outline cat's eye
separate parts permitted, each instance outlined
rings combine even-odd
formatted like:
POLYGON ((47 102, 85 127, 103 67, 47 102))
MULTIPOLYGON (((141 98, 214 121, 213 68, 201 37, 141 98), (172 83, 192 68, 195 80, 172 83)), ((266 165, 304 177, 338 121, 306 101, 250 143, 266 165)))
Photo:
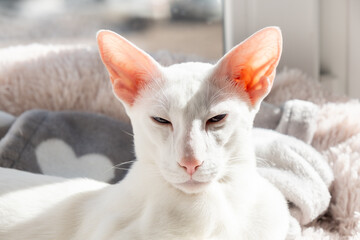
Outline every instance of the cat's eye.
POLYGON ((163 118, 159 117, 152 117, 152 119, 156 122, 160 124, 171 124, 171 122, 163 118))
POLYGON ((207 120, 207 123, 215 123, 219 122, 224 119, 227 115, 228 114, 219 114, 221 115, 217 115, 207 120))

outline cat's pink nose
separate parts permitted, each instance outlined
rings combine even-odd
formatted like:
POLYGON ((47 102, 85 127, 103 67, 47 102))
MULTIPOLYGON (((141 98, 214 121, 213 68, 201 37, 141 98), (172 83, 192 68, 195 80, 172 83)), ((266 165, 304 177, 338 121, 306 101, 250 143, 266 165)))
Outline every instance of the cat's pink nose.
POLYGON ((193 175, 197 169, 202 163, 203 162, 195 158, 191 157, 192 158, 184 158, 180 161, 179 165, 185 169, 189 175, 193 175))

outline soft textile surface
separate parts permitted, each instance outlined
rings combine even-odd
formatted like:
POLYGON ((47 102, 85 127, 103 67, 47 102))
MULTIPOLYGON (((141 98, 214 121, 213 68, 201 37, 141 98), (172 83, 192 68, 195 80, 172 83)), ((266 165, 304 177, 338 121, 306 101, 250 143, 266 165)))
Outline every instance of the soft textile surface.
POLYGON ((330 165, 334 174, 334 181, 331 188, 331 201, 330 206, 324 216, 303 229, 303 239, 360 239, 360 123, 359 119, 360 113, 360 104, 359 100, 349 99, 343 96, 336 96, 328 92, 323 90, 319 84, 313 80, 309 79, 298 70, 288 70, 279 75, 271 92, 267 99, 270 103, 278 104, 290 99, 299 99, 308 100, 318 105, 319 109, 316 119, 317 127, 311 144, 323 155, 330 165))
MULTIPOLYGON (((50 46, 33 45, 0 50, 0 110, 16 115, 33 108, 42 108, 52 110, 83 110, 102 113, 120 119, 126 119, 123 113, 121 105, 109 92, 111 91, 107 75, 99 59, 96 49, 80 46, 50 46)), ((323 90, 315 81, 304 76, 300 71, 292 70, 287 70, 277 75, 273 89, 267 99, 269 103, 280 105, 291 99, 299 99, 311 101, 318 106, 318 112, 316 116, 316 124, 313 130, 314 135, 310 144, 317 149, 330 165, 334 174, 334 181, 331 188, 331 201, 330 206, 324 215, 310 224, 302 227, 302 239, 360 239, 360 143, 360 105, 358 100, 350 100, 345 97, 337 97, 323 90)), ((167 63, 178 62, 179 58, 170 56, 166 57, 167 63)), ((182 57, 180 61, 188 59, 182 57)))
POLYGON ((42 110, 30 110, 21 115, 15 122, 5 136, 0 142, 0 166, 14 168, 31 172, 66 177, 87 177, 111 183, 115 183, 123 178, 129 165, 125 164, 118 168, 113 167, 118 164, 134 160, 133 147, 132 130, 130 125, 99 114, 95 114, 80 112, 53 112, 42 110))
POLYGON ((264 102, 261 105, 260 109, 255 118, 254 122, 254 126, 258 128, 274 129, 278 132, 288 135, 293 136, 309 144, 310 144, 313 138, 316 127, 316 119, 318 111, 318 106, 310 102, 305 101, 301 100, 289 100, 283 104, 278 107, 278 106, 264 102))
POLYGON ((298 220, 301 225, 305 225, 311 222, 327 209, 330 199, 330 195, 328 188, 333 180, 333 175, 331 169, 318 152, 310 146, 295 138, 288 136, 266 129, 255 128, 253 132, 256 156, 258 169, 261 175, 267 179, 280 190, 290 203, 290 211, 292 216, 298 220))
POLYGON ((6 134, 9 128, 15 120, 15 117, 10 114, 9 114, 5 112, 0 111, 0 139, 6 134))

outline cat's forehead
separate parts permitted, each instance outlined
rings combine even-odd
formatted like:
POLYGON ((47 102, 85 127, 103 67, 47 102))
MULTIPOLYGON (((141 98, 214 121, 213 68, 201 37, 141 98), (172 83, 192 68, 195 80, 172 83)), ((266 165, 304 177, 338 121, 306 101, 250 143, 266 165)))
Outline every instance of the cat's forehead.
POLYGON ((173 65, 165 69, 164 74, 165 81, 164 82, 163 89, 168 98, 174 99, 180 106, 188 103, 191 99, 201 101, 206 97, 206 93, 208 92, 210 87, 208 79, 212 73, 213 69, 213 65, 206 63, 192 62, 188 62, 190 63, 185 63, 173 65))
POLYGON ((167 67, 165 68, 167 69, 171 69, 171 71, 177 70, 184 71, 189 71, 187 72, 196 71, 207 70, 213 67, 213 65, 209 63, 199 62, 183 62, 185 63, 174 64, 167 67))
POLYGON ((216 69, 213 65, 205 63, 183 63, 164 68, 162 70, 162 80, 154 81, 152 85, 143 92, 143 96, 140 100, 139 104, 141 112, 153 116, 160 116, 173 121, 181 119, 191 120, 207 117, 218 112, 222 112, 234 104, 238 103, 238 98, 230 84, 217 84, 215 77, 216 69))
POLYGON ((175 64, 164 69, 163 73, 164 81, 163 83, 165 88, 174 88, 178 89, 187 90, 189 94, 192 91, 197 91, 200 86, 204 84, 204 82, 208 79, 211 74, 213 70, 213 65, 207 63, 193 62, 189 62, 187 63, 175 64))

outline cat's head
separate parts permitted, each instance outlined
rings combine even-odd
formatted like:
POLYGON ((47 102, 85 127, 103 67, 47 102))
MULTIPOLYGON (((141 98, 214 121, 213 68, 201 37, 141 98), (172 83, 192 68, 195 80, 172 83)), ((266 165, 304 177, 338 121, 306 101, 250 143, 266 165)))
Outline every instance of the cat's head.
POLYGON ((276 67, 280 58, 282 47, 282 39, 280 29, 273 27, 268 27, 256 33, 230 51, 214 65, 203 63, 186 63, 173 65, 169 67, 162 67, 150 56, 119 35, 110 31, 99 31, 98 36, 98 41, 101 57, 110 75, 114 93, 124 105, 133 125, 136 154, 140 161, 146 161, 154 166, 160 175, 173 186, 187 193, 201 192, 213 183, 219 183, 228 181, 242 169, 246 172, 255 169, 255 162, 251 137, 251 131, 253 120, 261 102, 270 91, 275 75, 276 67))

